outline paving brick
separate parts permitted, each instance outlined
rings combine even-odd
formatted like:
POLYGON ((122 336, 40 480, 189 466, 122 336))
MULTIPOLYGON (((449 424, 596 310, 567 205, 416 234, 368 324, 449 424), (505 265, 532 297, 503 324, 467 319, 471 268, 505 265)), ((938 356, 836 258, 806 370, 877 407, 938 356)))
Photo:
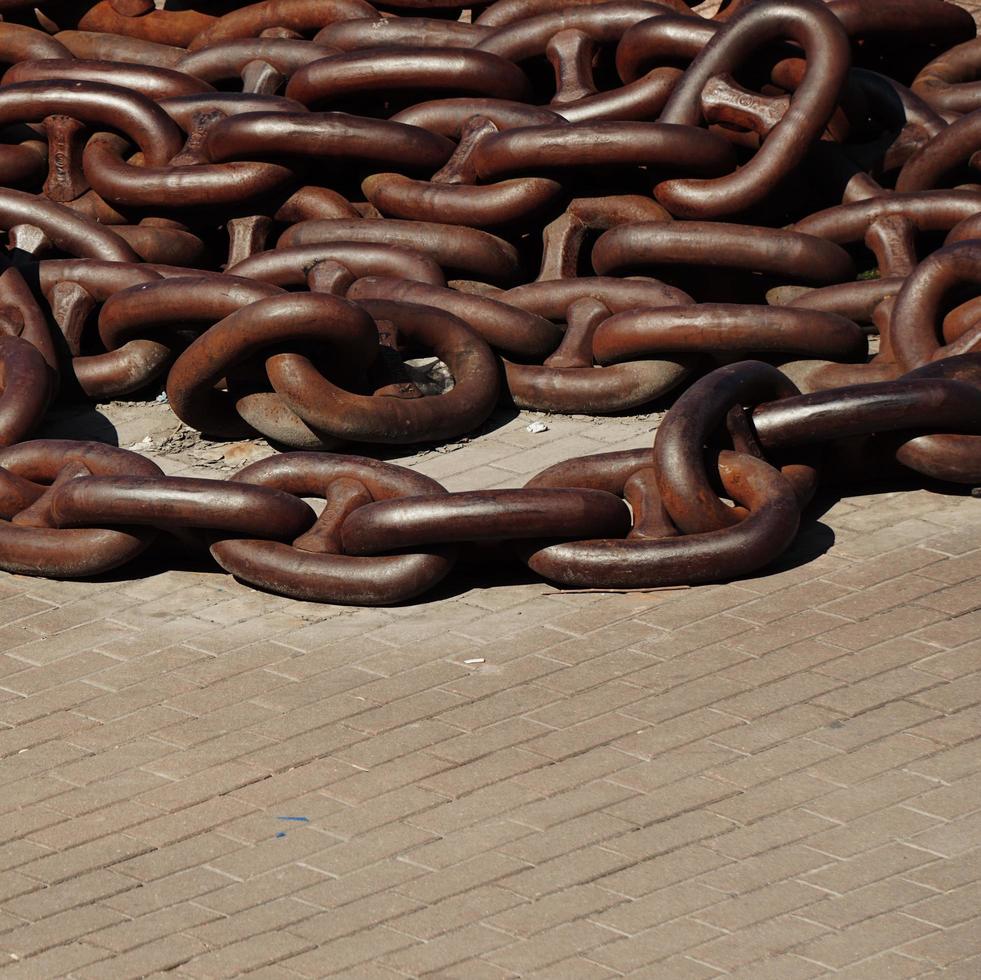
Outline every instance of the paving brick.
POLYGON ((904 877, 937 890, 949 891, 981 878, 981 849, 976 849, 970 853, 953 858, 939 859, 928 865, 904 873, 904 877))
POLYGON ((724 670, 723 676, 744 684, 750 691, 763 685, 810 670, 827 661, 842 658, 840 648, 824 643, 819 639, 807 639, 771 653, 756 657, 743 656, 739 661, 724 670))
POLYGON ((18 809, 0 817, 0 837, 5 840, 15 840, 29 836, 34 842, 47 846, 45 831, 53 825, 58 825, 65 822, 65 816, 39 804, 18 809))
POLYGON ((905 873, 924 864, 937 860, 937 855, 900 843, 890 843, 848 860, 836 861, 829 866, 805 875, 802 880, 836 893, 844 893, 890 876, 905 873))
POLYGON ((177 781, 171 781, 138 795, 137 801, 170 812, 187 807, 211 798, 213 794, 227 793, 264 778, 260 772, 240 762, 228 762, 197 772, 193 776, 177 781))
MULTIPOLYGON (((532 908, 524 898, 496 885, 478 886, 466 893, 452 896, 428 905, 400 895, 390 896, 393 900, 411 905, 417 909, 391 919, 391 925, 399 931, 424 941, 471 924, 485 921, 492 926, 497 914, 516 907, 528 910, 532 908)), ((341 913, 329 913, 329 917, 340 917, 342 924, 348 920, 345 912, 359 903, 352 903, 341 913)), ((386 898, 385 913, 392 907, 386 898)), ((384 921, 383 917, 376 915, 375 921, 384 921)))
POLYGON ((128 918, 118 923, 88 934, 85 939, 87 943, 103 947, 116 953, 124 952, 175 933, 184 932, 209 921, 219 918, 219 914, 192 903, 186 902, 154 911, 132 919, 128 918))
POLYGON ((910 904, 906 903, 906 910, 911 916, 942 927, 951 927, 974 918, 978 908, 978 901, 981 896, 981 881, 975 881, 944 894, 923 897, 921 901, 910 904))
POLYGON ((643 861, 631 863, 621 870, 600 876, 595 881, 599 886, 621 895, 633 898, 639 898, 657 890, 678 882, 693 879, 700 875, 730 864, 729 859, 701 845, 692 845, 643 861))
POLYGON ((172 779, 182 779, 204 770, 236 760, 246 755, 256 752, 270 744, 269 739, 255 733, 234 731, 217 737, 178 752, 165 755, 144 766, 148 770, 172 779))
POLYGON ((197 867, 150 882, 138 884, 134 879, 125 879, 138 886, 104 900, 104 904, 135 917, 190 900, 203 901, 202 897, 223 887, 228 884, 228 878, 205 867, 197 867))
POLYGON ((668 852, 684 846, 711 838, 725 838, 734 825, 731 821, 714 814, 702 811, 691 811, 639 829, 634 829, 606 842, 605 847, 635 858, 649 857, 668 852))
MULTIPOLYGON (((112 976, 121 980, 146 976, 155 971, 171 970, 186 963, 197 955, 206 951, 201 944, 180 935, 173 935, 144 945, 121 955, 112 957, 112 976)), ((75 975, 86 980, 101 980, 106 976, 105 967, 97 963, 75 972, 75 975)))
POLYGON ((149 764, 170 752, 169 746, 150 738, 135 738, 122 745, 109 750, 88 756, 78 761, 59 768, 58 776, 66 782, 77 785, 84 785, 102 780, 119 773, 132 769, 149 768, 149 764))
POLYGON ((91 685, 82 680, 69 680, 64 683, 52 686, 36 694, 18 697, 13 691, 4 691, 4 700, 0 705, 0 722, 12 725, 19 725, 48 715, 54 712, 78 708, 98 696, 98 691, 91 685))
MULTIPOLYGON (((336 844, 336 838, 304 824, 298 826, 270 821, 269 835, 249 847, 242 847, 233 842, 231 847, 223 848, 222 853, 208 860, 209 866, 231 877, 244 880, 261 875, 273 869, 301 860, 309 864, 308 856, 320 853, 336 844)), ((195 837, 196 842, 203 837, 195 837)))
POLYGON ((943 931, 934 931, 932 934, 905 944, 899 951, 914 957, 925 959, 945 967, 960 960, 978 956, 981 946, 981 933, 978 922, 975 918, 943 931))
POLYGON ((845 553, 857 558, 865 558, 893 551, 899 545, 915 545, 936 537, 935 526, 924 520, 910 519, 875 530, 871 533, 851 537, 843 549, 845 553))
POLYGON ((509 812, 509 819, 523 825, 542 830, 603 809, 635 795, 634 791, 605 780, 596 780, 543 799, 535 797, 533 801, 517 807, 509 812))
POLYGON ((312 944, 288 932, 278 931, 255 935, 217 950, 200 955, 181 965, 181 972, 186 975, 207 978, 240 976, 246 968, 259 967, 278 962, 297 955, 311 948, 312 944))
MULTIPOLYGON (((853 564, 853 560, 825 553, 804 562, 794 561, 794 552, 790 551, 782 559, 778 559, 768 570, 768 574, 755 579, 743 579, 740 586, 760 595, 765 595, 819 579, 830 578, 833 573, 842 568, 850 568, 853 564)), ((807 533, 806 527, 800 536, 804 537, 807 533)))
MULTIPOLYGON (((827 612, 848 617, 850 612, 835 607, 846 601, 845 597, 851 598, 856 595, 848 589, 826 581, 816 580, 785 588, 739 606, 734 614, 757 624, 766 624, 820 606, 827 612)), ((926 591, 936 587, 933 583, 927 583, 926 591)), ((867 595, 873 590, 866 590, 862 595, 867 595)))
POLYGON ((148 817, 130 831, 132 835, 156 846, 177 843, 225 823, 252 811, 252 807, 229 796, 222 796, 206 800, 196 805, 161 816, 155 816, 156 810, 146 810, 144 814, 148 817))
POLYGON ((400 891, 412 898, 429 903, 437 902, 476 887, 502 881, 527 867, 523 862, 493 852, 465 861, 446 869, 420 876, 400 886, 400 891))
POLYGON ((954 557, 950 557, 943 561, 936 561, 924 570, 923 574, 939 582, 957 584, 976 577, 981 569, 981 550, 977 550, 954 557))
POLYGON ((305 977, 320 977, 330 974, 351 975, 351 969, 368 961, 376 961, 387 954, 414 945, 416 941, 384 926, 374 926, 354 936, 344 937, 322 945, 307 952, 283 960, 280 965, 305 977))
POLYGON ((728 972, 725 976, 746 980, 804 980, 824 974, 826 971, 818 965, 793 954, 778 954, 763 960, 754 960, 735 970, 728 972))
MULTIPOLYGON (((795 613, 748 631, 743 631, 731 641, 736 648, 756 656, 760 656, 816 636, 828 639, 833 631, 843 629, 852 624, 843 617, 832 615, 819 610, 808 610, 803 612, 795 613)), ((928 616, 923 621, 930 620, 928 616)))
POLYGON ((708 773, 713 777, 744 789, 818 764, 836 754, 834 750, 808 739, 794 738, 779 745, 715 768, 708 773))
POLYGON ((930 642, 924 628, 943 619, 943 614, 917 605, 908 605, 900 608, 886 610, 860 622, 845 624, 829 630, 823 635, 823 640, 854 652, 879 644, 896 637, 908 635, 919 630, 915 637, 930 642))
MULTIPOLYGON (((979 721, 981 721, 981 705, 972 704, 962 711, 958 711, 957 698, 952 698, 956 702, 947 709, 951 712, 946 718, 938 718, 925 722, 913 729, 913 733, 925 738, 930 738, 945 745, 956 745, 976 737, 979 721)), ((973 699, 973 694, 970 690, 971 684, 964 684, 966 691, 973 699)), ((947 699, 932 699, 934 706, 939 707, 938 701, 947 699)), ((954 685, 944 685, 949 687, 954 685)))
POLYGON ((23 869, 25 873, 47 884, 54 884, 87 872, 118 864, 150 850, 144 842, 118 834, 59 852, 48 854, 25 863, 23 869))
POLYGON ((814 881, 807 873, 831 864, 827 856, 799 844, 790 844, 735 862, 715 853, 719 864, 713 869, 702 869, 694 872, 697 881, 731 895, 744 894, 785 879, 796 877, 820 887, 825 887, 820 880, 814 881))
POLYGON ((512 874, 502 882, 504 886, 528 898, 534 898, 576 885, 590 882, 627 866, 632 862, 622 854, 591 845, 571 855, 564 855, 542 863, 535 867, 512 874))
MULTIPOLYGON (((457 729, 432 720, 426 720, 409 724, 369 739, 362 739, 354 743, 338 747, 333 753, 334 757, 362 769, 369 769, 419 749, 426 749, 432 754, 461 762, 506 745, 491 745, 483 752, 475 752, 471 755, 454 753, 446 747, 455 740, 461 740, 457 729)), ((482 733, 478 740, 481 745, 488 736, 482 733)))
POLYGON ((855 925, 877 915, 903 908, 915 907, 918 898, 926 898, 935 893, 926 887, 897 877, 891 877, 848 892, 843 895, 827 895, 820 901, 808 907, 805 914, 807 918, 840 929, 855 925))
POLYGON ((829 792, 828 783, 802 772, 795 772, 766 783, 760 784, 742 792, 732 792, 718 796, 717 801, 712 801, 708 809, 740 824, 749 824, 768 816, 775 815, 801 804, 807 804, 808 811, 815 811, 814 801, 829 792))
POLYGON ((445 834, 509 812, 532 800, 540 799, 544 794, 525 787, 511 779, 503 783, 482 788, 464 797, 433 808, 413 818, 415 824, 438 834, 445 834))
MULTIPOLYGON (((108 808, 114 804, 130 801, 139 795, 167 785, 167 779, 141 770, 130 769, 113 775, 109 778, 51 796, 45 800, 45 805, 54 810, 75 818, 108 808)), ((68 784, 58 782, 58 786, 63 790, 68 784)), ((36 794, 41 798, 47 796, 46 792, 36 794)), ((137 803, 135 805, 148 808, 147 804, 137 803)))
POLYGON ((969 612, 978 608, 981 603, 974 583, 966 580, 923 596, 918 600, 919 604, 952 615, 957 615, 969 612))
POLYGON ((613 747, 643 758, 653 759, 672 749, 746 724, 738 719, 710 709, 699 709, 653 726, 647 726, 617 739, 612 743, 613 747))
MULTIPOLYGON (((976 746, 969 744, 963 744, 941 751, 936 751, 927 758, 922 757, 928 755, 926 751, 919 752, 915 759, 909 761, 908 768, 928 778, 951 782, 966 776, 973 775, 977 770, 977 761, 976 746)), ((936 743, 923 743, 936 750, 936 743)))
POLYGON ((849 980, 902 980, 909 977, 923 977, 924 961, 892 953, 884 953, 866 959, 839 970, 837 974, 849 980))
MULTIPOLYGON (((334 840, 330 835, 324 835, 325 840, 318 842, 314 839, 303 840, 295 846, 305 852, 304 863, 311 867, 339 876, 347 874, 383 859, 404 853, 419 845, 434 839, 435 835, 428 831, 398 824, 391 824, 372 830, 358 838, 356 844, 334 840), (334 841, 326 847, 321 846, 327 841, 334 841)), ((268 860, 275 860, 275 854, 273 850, 268 860)))
POLYGON ((838 717, 810 733, 809 737, 815 741, 837 748, 847 750, 869 747, 878 739, 900 732, 911 731, 938 716, 937 710, 906 700, 899 700, 864 712, 854 717, 838 717))
POLYGON ((74 878, 60 884, 43 887, 38 882, 23 876, 16 876, 23 880, 24 887, 11 890, 9 886, 3 889, 2 906, 4 911, 24 920, 35 921, 50 917, 77 906, 102 901, 133 889, 136 885, 133 881, 110 870, 100 870, 74 878))
POLYGON ((682 593, 672 597, 648 617, 660 627, 674 629, 699 621, 709 616, 726 611, 753 601, 757 598, 756 594, 737 585, 730 584, 722 586, 710 586, 682 593))
POLYGON ((13 728, 0 731, 0 757, 10 756, 52 740, 70 736, 93 726, 93 722, 68 711, 57 711, 52 714, 13 728))
MULTIPOLYGON (((535 771, 516 776, 508 782, 536 787, 543 795, 559 793, 573 787, 590 785, 591 781, 603 777, 610 777, 634 764, 634 760, 629 756, 605 745, 591 746, 578 753, 562 752, 549 757, 548 762, 535 771)), ((577 744, 583 740, 575 738, 577 744)), ((576 726, 577 732, 582 726, 576 726)))
MULTIPOLYGON (((490 754, 474 761, 452 768, 442 760, 433 760, 433 756, 428 756, 430 766, 440 768, 435 774, 419 776, 418 780, 423 787, 446 798, 459 798, 484 787, 495 784, 511 777, 543 767, 546 762, 541 755, 518 748, 510 747, 490 754)), ((399 760, 403 764, 408 764, 410 759, 399 760)))
POLYGON ((504 852, 523 860, 529 860, 520 854, 513 854, 507 846, 510 842, 531 836, 534 832, 528 827, 510 820, 502 819, 463 828, 412 849, 405 857, 413 863, 434 870, 443 869, 491 850, 504 852))
POLYGON ((844 824, 930 790, 932 785, 930 781, 911 773, 890 771, 855 785, 827 792, 808 804, 808 809, 844 824))
POLYGON ((316 944, 320 944, 355 933, 362 929, 401 917, 400 921, 421 907, 421 903, 392 892, 383 892, 348 904, 341 909, 304 917, 290 925, 291 932, 316 944))
POLYGON ((849 715, 855 715, 887 703, 918 693, 936 685, 936 679, 929 675, 906 667, 900 667, 861 681, 857 681, 814 698, 815 704, 849 715))
MULTIPOLYGON (((273 712, 275 716, 263 728, 264 732, 275 739, 320 727, 329 721, 353 716, 365 710, 373 704, 352 693, 374 676, 361 669, 342 666, 336 670, 328 671, 310 678, 272 685, 269 689, 249 696, 248 701, 273 712)), ((265 671, 273 678, 283 679, 284 675, 269 671, 265 671)))
POLYGON ((73 976, 75 971, 90 964, 106 959, 110 954, 104 949, 77 942, 66 944, 19 962, 6 963, 3 968, 4 977, 13 979, 64 976, 73 976))
POLYGON ((852 821, 846 826, 839 826, 809 837, 808 844, 821 851, 840 857, 853 856, 890 841, 921 837, 937 824, 938 819, 898 806, 885 808, 852 821))
MULTIPOLYGON (((184 713, 156 704, 151 703, 147 705, 137 705, 134 710, 99 726, 73 735, 73 743, 91 751, 97 751, 109 746, 119 745, 132 738, 165 730, 176 724, 186 723, 189 716, 184 713)), ((79 710, 90 711, 93 702, 89 701, 79 710)))
POLYGON ((634 935, 660 924, 679 918, 690 913, 696 913, 699 920, 713 924, 711 917, 707 914, 710 908, 723 901, 724 895, 717 890, 691 881, 682 881, 654 891, 638 899, 620 902, 599 914, 591 914, 592 920, 609 928, 628 935, 634 935))
MULTIPOLYGON (((608 808, 609 813, 638 825, 646 825, 683 813, 707 807, 715 812, 722 812, 709 805, 733 795, 738 791, 718 781, 699 776, 693 776, 665 784, 671 789, 662 793, 642 792, 608 808)), ((651 776, 650 772, 640 774, 632 770, 616 774, 615 779, 644 781, 651 776)))
POLYGON ((552 671, 542 676, 541 685, 565 694, 572 694, 591 689, 614 679, 629 678, 631 685, 648 686, 643 679, 647 670, 659 663, 651 656, 632 649, 621 649, 589 660, 574 666, 552 671))
POLYGON ((936 784, 928 780, 924 780, 926 792, 912 800, 907 804, 913 809, 949 819, 972 811, 976 808, 981 788, 981 771, 953 781, 947 785, 942 785, 934 789, 928 788, 936 784))
POLYGON ((944 647, 955 647, 978 640, 981 636, 981 610, 975 610, 953 618, 947 618, 938 611, 930 610, 935 618, 934 624, 921 629, 916 633, 915 638, 944 647))
POLYGON ((563 960, 607 943, 615 934, 609 930, 588 922, 562 924, 529 938, 489 953, 484 954, 485 958, 521 976, 527 975, 563 960))
POLYGON ((517 690, 507 690, 443 712, 438 718, 441 722, 467 731, 471 731, 517 715, 521 715, 558 700, 556 693, 534 684, 525 684, 517 690))
POLYGON ((424 944, 420 944, 390 953, 382 958, 382 962, 401 972, 416 976, 434 973, 454 966, 475 956, 485 955, 502 946, 509 944, 512 940, 505 935, 481 924, 473 924, 441 935, 424 944))
POLYGON ((618 975, 614 971, 593 962, 580 956, 574 956, 557 962, 538 970, 526 975, 536 980, 604 980, 618 975))
POLYGON ((815 814, 811 814, 802 808, 797 808, 763 818, 751 824, 731 830, 715 839, 712 846, 728 856, 735 858, 746 858, 806 838, 811 841, 833 826, 832 822, 815 814))
POLYGON ((529 719, 556 728, 564 728, 596 717, 614 709, 624 709, 624 713, 629 713, 629 707, 645 700, 645 692, 632 684, 621 683, 613 681, 598 686, 590 690, 569 696, 564 700, 548 706, 531 714, 529 719))
POLYGON ((660 694, 640 700, 623 708, 622 713, 649 723, 657 724, 706 706, 721 703, 744 690, 744 685, 716 676, 708 676, 699 678, 672 688, 660 694))
MULTIPOLYGON (((166 647, 122 662, 114 661, 91 676, 90 684, 112 691, 118 691, 165 673, 179 669, 205 657, 203 652, 179 645, 166 647)), ((107 652, 106 646, 102 646, 102 652, 107 652)), ((112 643, 107 645, 111 648, 116 644, 112 643)), ((131 640, 127 638, 126 643, 131 644, 131 640)))
MULTIPOLYGON (((337 908, 370 895, 390 889, 404 890, 407 882, 426 875, 425 869, 397 861, 384 861, 341 878, 328 878, 321 873, 319 881, 306 887, 302 887, 294 893, 298 899, 325 908, 337 908)), ((450 894, 457 894, 467 888, 456 891, 450 888, 450 894)), ((425 901, 439 900, 426 897, 425 901)), ((307 873, 313 873, 313 869, 309 869, 307 873)))
POLYGON ((862 620, 886 610, 917 600, 923 602, 923 598, 938 591, 937 582, 926 575, 907 574, 899 575, 877 585, 866 585, 857 591, 849 593, 822 605, 824 611, 856 620, 862 620))
POLYGON ((704 943, 690 950, 690 956, 714 966, 730 971, 755 961, 776 957, 803 943, 827 932, 828 928, 794 915, 780 915, 766 921, 752 925, 704 943))
POLYGON ((797 951, 803 956, 833 968, 840 968, 880 952, 888 950, 936 931, 936 927, 897 912, 890 912, 865 920, 830 936, 825 936, 798 946, 797 951))
POLYGON ((55 604, 25 595, 9 595, 0 599, 0 622, 4 625, 47 612, 55 608, 55 604))
POLYGON ((721 613, 669 632, 664 631, 636 644, 641 651, 650 653, 660 658, 669 659, 683 655, 712 644, 727 641, 739 648, 743 648, 735 638, 752 630, 752 624, 727 613, 721 613))
POLYGON ((728 728, 713 737, 712 741, 746 754, 758 753, 766 749, 777 746, 799 735, 806 735, 812 739, 815 732, 840 720, 841 716, 837 712, 810 704, 796 704, 752 720, 752 724, 743 724, 728 728))
POLYGON ((590 951, 589 958, 624 973, 642 967, 647 967, 673 954, 692 949, 721 934, 722 931, 689 918, 682 918, 664 925, 660 925, 631 937, 618 939, 590 951))
POLYGON ((82 937, 120 921, 124 918, 121 914, 97 905, 90 905, 64 911, 30 924, 5 932, 0 938, 0 949, 21 958, 33 955, 82 937))
POLYGON ((64 815, 51 811, 52 816, 59 818, 59 822, 30 834, 30 840, 52 849, 63 849, 92 841, 111 833, 133 829, 154 815, 152 810, 137 804, 124 802, 69 820, 64 819, 64 815))
MULTIPOLYGON (((290 830, 322 830, 320 821, 343 808, 343 804, 321 794, 311 793, 281 803, 274 811, 254 810, 221 826, 222 835, 235 841, 244 847, 256 847, 276 838, 277 833, 288 838, 290 830)), ((334 835, 322 839, 327 842, 334 842, 334 835)))
POLYGON ((210 921, 185 930, 188 935, 212 948, 220 948, 240 942, 254 936, 284 930, 316 915, 316 908, 292 898, 281 898, 223 917, 211 917, 210 921))
POLYGON ((973 849, 978 843, 978 830, 981 825, 981 809, 945 823, 934 822, 934 826, 915 835, 911 840, 914 844, 946 857, 954 857, 962 855, 973 849))
POLYGON ((94 652, 93 648, 101 645, 109 639, 127 635, 129 631, 123 626, 100 621, 41 638, 32 643, 17 647, 17 657, 36 667, 23 671, 23 678, 14 689, 26 694, 41 690, 60 679, 67 680, 90 674, 116 662, 111 657, 94 652))
POLYGON ((922 757, 935 753, 936 743, 904 733, 899 733, 874 741, 848 752, 836 754, 814 765, 811 771, 819 777, 841 785, 849 785, 900 766, 906 765, 915 772, 920 772, 920 766, 927 767, 932 760, 921 762, 922 757))
MULTIPOLYGON (((151 881, 203 864, 211 864, 217 858, 239 848, 238 843, 215 833, 208 833, 143 853, 128 860, 114 861, 114 868, 120 872, 141 881, 151 881)), ((147 850, 144 845, 140 850, 147 850)))

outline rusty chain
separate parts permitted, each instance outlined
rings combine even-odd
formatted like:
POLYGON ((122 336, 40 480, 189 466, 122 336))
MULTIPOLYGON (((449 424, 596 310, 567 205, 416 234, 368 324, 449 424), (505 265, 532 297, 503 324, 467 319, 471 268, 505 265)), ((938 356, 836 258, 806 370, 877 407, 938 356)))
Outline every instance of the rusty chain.
POLYGON ((722 580, 759 572, 789 548, 818 483, 900 476, 981 485, 981 44, 969 13, 945 0, 729 0, 711 17, 682 0, 503 0, 481 5, 443 0, 274 0, 173 4, 151 0, 0 0, 0 225, 7 239, 0 257, 0 568, 22 575, 99 576, 162 544, 205 554, 243 582, 296 599, 370 605, 410 601, 438 585, 459 561, 519 559, 549 581, 576 588, 627 589, 722 580), (481 428, 499 403, 553 413, 612 414, 671 403, 651 447, 565 460, 516 489, 453 493, 410 468, 348 453, 356 445, 408 445, 453 439, 481 428), (139 453, 90 442, 30 438, 51 404, 163 391, 175 415, 210 438, 259 438, 285 450, 222 481, 169 477, 139 453), (421 355, 440 362, 449 381, 429 388, 404 363, 421 355))

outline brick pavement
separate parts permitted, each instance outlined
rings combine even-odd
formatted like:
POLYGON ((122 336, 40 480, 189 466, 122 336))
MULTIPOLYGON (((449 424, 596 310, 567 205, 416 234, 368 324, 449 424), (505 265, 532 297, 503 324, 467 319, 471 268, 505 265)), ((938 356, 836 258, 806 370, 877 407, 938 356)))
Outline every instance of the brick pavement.
MULTIPOLYGON (((588 978, 975 978, 981 973, 981 752, 981 500, 914 489, 826 501, 782 567, 758 579, 691 589, 629 594, 563 593, 513 571, 458 577, 427 605, 365 611, 298 603, 254 592, 217 571, 171 570, 149 559, 129 577, 77 584, 0 575, 0 826, 0 977, 301 977, 588 978)), ((495 420, 477 440, 407 460, 452 487, 512 485, 563 456, 645 444, 658 419, 548 419, 548 433, 529 434, 525 417, 495 420)), ((163 442, 160 461, 169 472, 213 474, 228 471, 227 447, 178 439, 163 442)), ((172 422, 164 406, 105 408, 123 445, 172 422)), ((237 462, 263 450, 245 444, 231 454, 237 462)), ((92 431, 115 431, 93 415, 92 431)))

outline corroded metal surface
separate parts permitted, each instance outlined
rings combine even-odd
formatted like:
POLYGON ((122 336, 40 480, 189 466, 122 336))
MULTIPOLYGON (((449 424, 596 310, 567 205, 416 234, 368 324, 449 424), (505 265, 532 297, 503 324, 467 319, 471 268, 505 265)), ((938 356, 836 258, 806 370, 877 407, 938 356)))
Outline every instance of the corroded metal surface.
POLYGON ((875 469, 970 485, 981 481, 981 48, 968 10, 942 0, 736 0, 700 14, 679 0, 502 0, 477 10, 451 0, 283 0, 165 5, 142 0, 72 3, 0 1, 0 225, 6 234, 0 290, 0 567, 29 575, 96 575, 129 561, 163 532, 259 587, 304 599, 361 604, 399 603, 426 593, 463 560, 523 559, 539 574, 565 585, 624 589, 752 575, 787 548, 820 478, 845 486, 875 469), (497 405, 596 416, 671 404, 652 447, 557 464, 520 489, 454 493, 393 463, 331 453, 358 445, 395 446, 459 438, 484 426, 497 405), (286 452, 227 481, 169 479, 138 454, 95 444, 29 441, 53 400, 154 396, 162 388, 177 418, 213 438, 263 437, 286 452), (319 517, 302 499, 324 500, 319 517))

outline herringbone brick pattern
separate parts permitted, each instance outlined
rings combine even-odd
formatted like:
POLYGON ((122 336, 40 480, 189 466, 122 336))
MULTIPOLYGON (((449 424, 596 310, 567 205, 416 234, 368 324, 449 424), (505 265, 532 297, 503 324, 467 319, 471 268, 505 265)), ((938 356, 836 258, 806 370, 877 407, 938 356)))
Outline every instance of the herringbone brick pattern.
MULTIPOLYGON (((514 572, 461 574, 429 604, 383 611, 298 604, 249 590, 220 573, 149 564, 106 581, 71 584, 0 575, 0 957, 0 977, 301 977, 588 978, 974 978, 981 974, 981 752, 981 500, 916 490, 847 497, 810 524, 782 567, 761 578, 707 587, 632 594, 562 593, 514 572)), ((644 444, 656 420, 551 420, 547 435, 525 432, 526 417, 500 426, 457 452, 425 453, 410 462, 453 486, 518 484, 555 457, 644 444)), ((164 457, 168 471, 181 470, 181 457, 164 457)))

